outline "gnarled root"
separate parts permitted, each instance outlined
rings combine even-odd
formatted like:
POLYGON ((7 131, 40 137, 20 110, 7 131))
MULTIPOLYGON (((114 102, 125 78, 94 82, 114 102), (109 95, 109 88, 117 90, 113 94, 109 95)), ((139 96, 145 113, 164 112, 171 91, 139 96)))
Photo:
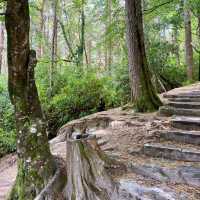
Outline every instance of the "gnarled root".
POLYGON ((57 168, 57 169, 54 175, 47 185, 35 199, 36 200, 63 200, 64 198, 62 194, 63 188, 65 187, 67 180, 66 168, 65 163, 61 158, 56 157, 55 160, 56 160, 57 168))

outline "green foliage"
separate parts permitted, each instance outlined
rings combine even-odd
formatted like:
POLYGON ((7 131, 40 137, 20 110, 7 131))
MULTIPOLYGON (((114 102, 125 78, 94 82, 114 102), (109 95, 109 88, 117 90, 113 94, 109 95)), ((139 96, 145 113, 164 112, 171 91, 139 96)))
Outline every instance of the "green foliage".
MULTIPOLYGON (((152 39, 150 43, 150 46, 148 50, 148 55, 149 63, 154 75, 159 79, 167 90, 173 89, 174 87, 178 87, 182 85, 182 84, 187 78, 186 71, 186 67, 183 65, 179 65, 179 63, 177 63, 177 59, 175 55, 172 52, 175 47, 174 44, 170 44, 169 42, 163 41, 154 40, 152 39)), ((160 87, 158 83, 157 88, 159 92, 161 92, 160 87)))
POLYGON ((10 102, 10 101, 7 88, 7 81, 5 77, 1 77, 0 75, 0 117, 1 115, 0 122, 0 128, 2 128, 4 130, 9 132, 10 131, 14 130, 15 125, 14 118, 14 109, 10 102))
POLYGON ((65 70, 63 72, 59 72, 55 73, 54 78, 54 82, 52 90, 52 96, 49 96, 49 89, 48 82, 45 78, 41 78, 46 71, 45 67, 43 65, 37 73, 38 85, 40 96, 48 121, 50 132, 54 132, 64 124, 69 121, 75 119, 82 117, 86 115, 114 107, 120 105, 120 100, 114 83, 111 78, 102 75, 98 75, 97 76, 98 72, 94 70, 83 70, 86 72, 80 73, 75 71, 73 67, 69 66, 65 66, 65 70))
POLYGON ((0 117, 1 115, 0 122, 0 157, 4 156, 5 154, 13 152, 16 148, 15 141, 15 128, 14 115, 14 111, 13 107, 10 102, 8 93, 7 88, 7 81, 5 77, 1 76, 0 77, 0 117))
POLYGON ((128 65, 127 60, 124 59, 123 64, 118 66, 116 69, 115 74, 116 89, 117 91, 118 97, 120 100, 122 105, 128 103, 130 100, 131 89, 130 88, 129 78, 128 65))
MULTIPOLYGON (((41 22, 42 1, 30 1, 31 27, 31 43, 34 49, 38 49, 42 47, 43 54, 40 58, 36 70, 36 81, 43 110, 48 122, 49 131, 55 135, 58 128, 67 122, 98 111, 126 104, 130 101, 130 90, 128 66, 128 59, 125 36, 126 28, 124 6, 124 1, 116 0, 109 1, 95 0, 74 0, 72 1, 59 3, 57 10, 58 24, 58 36, 57 40, 58 44, 55 66, 51 75, 53 86, 49 88, 50 82, 51 50, 52 48, 51 35, 53 24, 52 14, 49 10, 53 11, 52 2, 45 1, 44 12, 44 17, 51 20, 43 20, 45 33, 40 31, 41 22), (85 26, 85 40, 87 59, 84 57, 84 66, 77 67, 75 63, 80 49, 81 39, 81 12, 84 8, 85 26), (112 61, 111 66, 107 66, 110 46, 112 48, 112 61), (60 25, 63 24, 64 30, 60 25)), ((183 2, 178 0, 171 1, 155 0, 144 1, 144 18, 145 44, 150 68, 152 72, 152 78, 158 92, 163 92, 163 86, 168 90, 183 85, 188 84, 185 64, 184 35, 183 10, 183 2)), ((0 142, 5 150, 5 152, 11 152, 13 145, 9 146, 15 134, 14 109, 10 102, 7 87, 7 81, 4 77, 0 77, 0 125, 1 135, 0 142)), ((196 48, 198 48, 197 18, 199 14, 199 0, 188 0, 187 6, 191 9, 193 41, 196 48)), ((194 79, 198 80, 198 53, 194 50, 194 79)), ((5 5, 3 3, 0 7, 3 13, 5 5)), ((3 15, 0 19, 0 22, 4 19, 3 15)))
POLYGON ((9 153, 11 153, 15 151, 16 149, 16 136, 14 131, 8 133, 3 130, 4 129, 0 129, 0 158, 5 155, 9 153))

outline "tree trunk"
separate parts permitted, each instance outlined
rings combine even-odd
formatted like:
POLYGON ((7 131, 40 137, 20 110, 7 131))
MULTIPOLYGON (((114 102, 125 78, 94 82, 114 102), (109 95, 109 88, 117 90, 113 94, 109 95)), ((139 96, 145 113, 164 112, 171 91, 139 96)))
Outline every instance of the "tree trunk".
POLYGON ((108 32, 110 32, 110 28, 112 23, 112 2, 111 0, 107 0, 107 16, 108 14, 107 18, 108 16, 107 29, 107 34, 109 35, 107 44, 108 58, 108 68, 109 72, 111 71, 112 59, 112 36, 110 35, 113 35, 108 32))
POLYGON ((4 26, 3 22, 1 22, 0 27, 0 74, 2 73, 3 65, 2 67, 3 63, 3 59, 4 45, 4 26))
POLYGON ((172 40, 174 44, 174 53, 176 57, 177 62, 177 66, 180 66, 180 55, 179 50, 178 35, 178 30, 176 26, 173 28, 173 39, 172 40))
POLYGON ((125 167, 108 159, 102 152, 97 144, 96 140, 93 136, 81 134, 75 136, 79 138, 73 139, 73 133, 71 137, 70 135, 67 140, 67 153, 68 151, 67 160, 67 168, 68 180, 67 185, 65 191, 65 196, 67 200, 136 200, 136 198, 126 192, 121 190, 119 184, 115 183, 112 179, 108 172, 110 166, 121 167, 125 167))
POLYGON ((41 33, 40 38, 41 36, 40 40, 39 53, 38 57, 41 58, 43 56, 44 52, 43 46, 44 44, 43 45, 44 30, 45 19, 44 18, 44 14, 45 0, 42 0, 42 2, 40 12, 40 19, 41 17, 40 22, 40 35, 41 33))
POLYGON ((50 78, 50 90, 52 93, 53 81, 53 75, 55 71, 55 64, 57 53, 57 37, 58 23, 57 12, 58 4, 58 0, 55 0, 53 3, 53 9, 54 13, 53 20, 53 27, 52 40, 52 44, 51 61, 50 72, 49 76, 50 74, 49 80, 50 78))
POLYGON ((104 53, 105 53, 104 55, 105 63, 104 65, 106 70, 109 72, 111 71, 112 59, 112 40, 111 36, 112 37, 110 33, 110 29, 112 21, 112 1, 110 0, 106 0, 105 15, 106 15, 105 30, 105 44, 104 53))
POLYGON ((81 27, 80 40, 80 44, 78 48, 78 63, 77 63, 79 67, 79 68, 83 66, 84 53, 85 45, 85 10, 84 12, 85 1, 83 0, 81 2, 81 27))
POLYGON ((17 130, 17 143, 18 165, 18 173, 17 178, 9 199, 14 200, 24 200, 26 199, 31 200, 35 198, 45 186, 54 173, 56 168, 54 160, 50 152, 46 131, 46 127, 41 108, 34 77, 34 69, 36 66, 36 51, 30 50, 29 39, 29 32, 30 24, 28 0, 7 0, 6 18, 5 18, 8 40, 8 50, 9 86, 9 92, 11 101, 15 108, 15 114, 17 130))
POLYGON ((161 104, 160 100, 156 94, 155 90, 151 81, 151 76, 148 65, 146 55, 144 41, 143 22, 142 11, 141 0, 126 0, 125 5, 126 3, 127 19, 126 17, 127 25, 127 37, 128 51, 129 69, 131 92, 132 101, 136 110, 140 112, 151 111, 158 109, 161 104))
POLYGON ((199 45, 198 46, 199 50, 198 55, 199 53, 198 57, 199 55, 199 75, 198 79, 200 82, 200 10, 198 13, 198 18, 197 16, 198 22, 198 41, 199 45))
POLYGON ((87 48, 88 62, 89 67, 92 63, 92 40, 90 39, 89 38, 87 44, 87 48))
POLYGON ((192 39, 191 16, 190 10, 188 9, 186 4, 187 2, 187 0, 185 0, 184 3, 185 3, 184 8, 184 17, 185 33, 185 57, 187 68, 187 72, 188 80, 193 80, 193 54, 192 39))
MULTIPOLYGON (((199 11, 197 19, 198 21, 198 36, 200 40, 200 11, 199 11)), ((200 44, 200 41, 199 42, 200 44)))

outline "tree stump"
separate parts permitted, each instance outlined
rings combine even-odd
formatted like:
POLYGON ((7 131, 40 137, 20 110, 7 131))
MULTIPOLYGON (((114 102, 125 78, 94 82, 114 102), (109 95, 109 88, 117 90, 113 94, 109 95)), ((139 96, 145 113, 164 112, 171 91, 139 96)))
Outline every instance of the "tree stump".
POLYGON ((107 170, 108 166, 112 163, 100 149, 97 143, 95 135, 81 134, 73 134, 73 133, 67 136, 67 171, 68 181, 65 190, 66 199, 69 200, 131 200, 136 199, 132 195, 128 194, 120 189, 119 184, 113 181, 107 170))

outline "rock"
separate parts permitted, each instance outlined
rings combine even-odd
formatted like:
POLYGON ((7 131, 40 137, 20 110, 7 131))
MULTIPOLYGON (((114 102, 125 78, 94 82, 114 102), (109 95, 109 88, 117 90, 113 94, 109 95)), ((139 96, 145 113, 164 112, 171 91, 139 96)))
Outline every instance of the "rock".
POLYGON ((130 170, 135 173, 143 176, 149 178, 162 182, 167 182, 179 184, 186 184, 190 186, 199 187, 200 187, 200 168, 189 166, 183 166, 172 168, 161 167, 156 165, 157 166, 150 166, 146 165, 140 166, 132 164, 130 167, 130 170))
POLYGON ((190 109, 200 109, 200 103, 198 102, 177 102, 171 101, 167 103, 167 105, 175 108, 179 108, 190 109))
POLYGON ((186 195, 183 193, 179 195, 178 195, 169 189, 166 191, 157 187, 147 187, 138 184, 133 181, 129 180, 121 180, 120 183, 120 188, 123 192, 123 190, 128 191, 131 195, 136 197, 136 200, 186 200, 186 195))
POLYGON ((159 108, 159 115, 164 116, 168 116, 168 117, 173 115, 188 116, 197 116, 197 117, 199 116, 200 118, 200 110, 198 109, 190 109, 180 108, 176 108, 169 106, 163 106, 159 108))
POLYGON ((174 146, 164 146, 161 144, 151 143, 153 144, 145 144, 143 148, 143 151, 145 155, 155 157, 159 157, 174 160, 185 161, 196 162, 200 162, 200 151, 192 149, 186 148, 181 149, 174 146))
POLYGON ((173 141, 180 143, 184 143, 191 144, 200 145, 200 131, 190 131, 174 130, 163 130, 165 131, 160 131, 158 132, 161 138, 165 138, 163 139, 173 141))
POLYGON ((190 92, 192 93, 187 92, 187 93, 172 94, 167 93, 162 95, 164 96, 162 97, 167 98, 200 98, 200 93, 198 93, 200 92, 196 93, 192 92, 194 93, 190 92))
POLYGON ((174 118, 171 121, 171 123, 172 127, 180 129, 189 130, 194 130, 198 131, 199 130, 200 132, 200 117, 192 117, 178 116, 174 118))
POLYGON ((176 102, 200 102, 200 98, 197 98, 193 97, 195 98, 185 97, 179 97, 175 98, 168 98, 169 101, 176 102))

